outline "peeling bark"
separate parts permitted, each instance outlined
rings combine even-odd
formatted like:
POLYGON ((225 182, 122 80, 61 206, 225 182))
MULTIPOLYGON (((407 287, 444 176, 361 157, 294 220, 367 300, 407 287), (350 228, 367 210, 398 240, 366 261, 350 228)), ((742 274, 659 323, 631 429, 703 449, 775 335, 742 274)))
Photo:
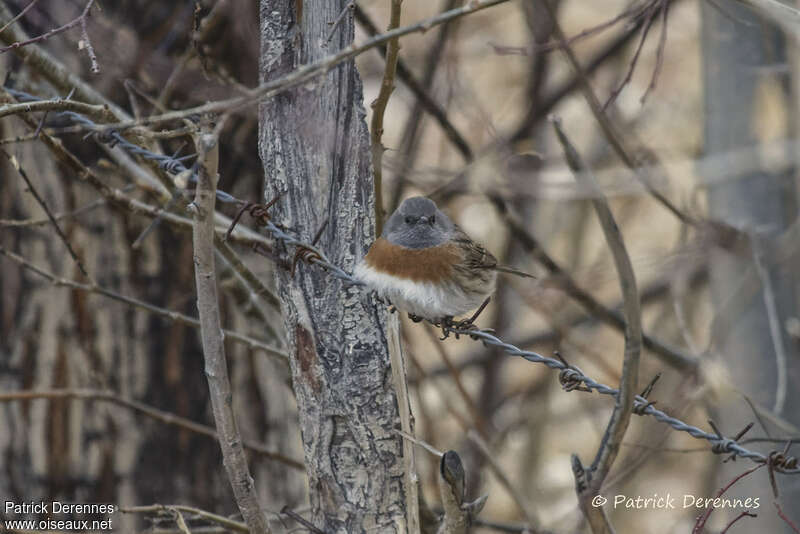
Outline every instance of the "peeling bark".
MULTIPOLYGON (((405 501, 401 439, 393 429, 400 424, 387 349, 387 314, 357 288, 347 287, 320 270, 301 264, 294 273, 278 272, 277 282, 292 360, 291 365, 300 418, 314 524, 328 533, 405 532, 405 501)), ((310 242, 325 220, 329 222, 317 245, 337 264, 350 271, 374 235, 374 203, 369 142, 360 79, 352 60, 333 69, 325 76, 266 101, 260 107, 259 149, 264 166, 267 198, 282 194, 273 211, 274 218, 310 242)), ((353 20, 343 21, 327 42, 330 26, 344 7, 345 1, 307 0, 300 11, 291 0, 261 1, 261 82, 270 80, 349 45, 353 38, 353 20)))

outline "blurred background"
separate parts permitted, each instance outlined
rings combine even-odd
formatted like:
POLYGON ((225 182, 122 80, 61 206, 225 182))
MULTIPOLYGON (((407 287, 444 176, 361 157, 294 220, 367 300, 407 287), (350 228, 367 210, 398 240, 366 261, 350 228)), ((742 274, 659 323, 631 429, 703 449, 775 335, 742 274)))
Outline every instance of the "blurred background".
MULTIPOLYGON (((535 280, 501 277, 498 293, 477 322, 513 344, 549 356, 555 351, 603 384, 618 385, 623 351, 621 300, 614 264, 585 190, 574 181, 547 117, 555 114, 591 169, 617 218, 636 272, 646 336, 639 381, 642 387, 661 372, 651 397, 663 411, 709 431, 709 418, 729 437, 755 422, 741 442, 765 455, 800 437, 798 278, 797 178, 798 60, 795 37, 774 24, 771 15, 731 0, 550 1, 602 104, 625 140, 626 163, 598 125, 562 52, 554 46, 553 26, 541 0, 508 2, 400 40, 403 69, 385 115, 384 205, 389 213, 405 196, 428 194, 471 235, 505 263, 537 275, 535 280)), ((133 200, 160 207, 165 199, 115 150, 42 113, 0 119, 0 246, 43 270, 91 287, 61 287, 5 255, 0 262, 0 501, 110 502, 125 507, 156 503, 189 505, 229 516, 237 512, 215 440, 190 424, 213 426, 198 332, 192 325, 97 294, 96 286, 169 310, 196 317, 190 230, 161 222, 145 233, 153 219, 104 201, 42 137, 57 137, 74 157, 133 200), (59 237, 31 190, 44 199, 66 236, 59 237), (65 238, 92 278, 87 278, 65 247, 65 238)), ((576 499, 569 454, 592 461, 613 407, 612 398, 561 389, 555 372, 464 339, 440 341, 432 326, 402 322, 418 436, 440 450, 456 449, 465 461, 469 496, 490 495, 476 532, 587 532, 576 499)), ((93 73, 80 25, 36 44, 135 118, 236 96, 258 82, 259 8, 257 0, 183 1, 120 0, 101 3, 86 21, 100 73, 93 73)), ((702 509, 681 507, 683 496, 710 497, 753 464, 712 454, 707 443, 635 415, 619 457, 604 487, 605 496, 676 496, 678 510, 606 508, 618 532, 689 533, 702 509)), ((237 419, 244 438, 263 447, 249 450, 250 466, 265 507, 275 515, 287 504, 301 514, 308 503, 297 418, 287 366, 260 349, 228 338, 227 348, 237 419)), ((232 116, 221 133, 219 188, 241 199, 263 201, 264 177, 257 150, 257 114, 248 108, 232 116)), ((766 469, 759 469, 731 489, 729 496, 759 498, 758 518, 744 517, 729 532, 793 532, 772 505, 777 501, 790 519, 800 523, 800 476, 776 476, 777 498, 766 469)), ((229 265, 220 260, 224 327, 254 338, 269 339, 229 265)), ((48 81, 32 59, 11 51, 0 55, 4 86, 45 98, 66 97, 70 90, 48 81)), ((76 19, 87 4, 82 0, 39 0, 12 26, 34 37, 76 19)), ((389 22, 389 1, 360 0, 353 11, 358 43, 389 22)), ((383 75, 384 59, 377 48, 356 58, 364 84, 367 121, 383 75)), ((404 25, 461 5, 460 1, 407 2, 401 7, 404 25)), ((436 509, 438 459, 420 450, 418 460, 426 500, 436 509)), ((174 519, 133 513, 116 515, 125 530, 174 529, 174 519)), ((272 285, 274 263, 238 245, 243 262, 265 284, 272 285)), ((183 156, 193 151, 188 136, 149 139, 151 150, 183 156)), ((708 532, 719 532, 745 509, 719 509, 708 519, 708 532)), ((4 0, 0 27, 31 3, 27 0, 4 0)))

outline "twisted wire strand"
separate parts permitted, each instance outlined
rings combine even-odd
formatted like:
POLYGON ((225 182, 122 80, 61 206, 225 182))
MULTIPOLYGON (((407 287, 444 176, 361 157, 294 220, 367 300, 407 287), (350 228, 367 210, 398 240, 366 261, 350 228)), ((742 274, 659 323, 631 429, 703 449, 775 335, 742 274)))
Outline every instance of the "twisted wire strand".
MULTIPOLYGON (((656 408, 643 396, 637 395, 634 400, 635 413, 640 415, 647 414, 678 431, 687 433, 695 438, 705 440, 711 444, 711 451, 717 454, 728 454, 749 459, 755 462, 771 464, 774 471, 786 474, 800 474, 800 468, 794 458, 772 454, 768 456, 745 448, 734 440, 714 433, 710 433, 671 416, 656 408)), ((484 330, 452 327, 445 327, 446 331, 480 340, 486 345, 498 348, 510 355, 520 357, 530 362, 543 364, 550 368, 568 374, 561 377, 574 386, 561 385, 570 390, 581 383, 588 390, 615 397, 620 390, 596 381, 575 367, 553 358, 546 357, 534 352, 521 349, 484 330)), ((71 111, 50 112, 84 126, 91 131, 86 135, 101 143, 119 147, 129 153, 158 163, 161 168, 174 175, 187 171, 191 173, 187 181, 196 182, 196 165, 188 169, 182 162, 196 155, 176 157, 156 153, 128 141, 116 130, 100 130, 97 124, 81 114, 71 111)), ((322 251, 294 236, 268 219, 262 225, 275 239, 286 245, 311 252, 303 259, 308 263, 320 266, 333 276, 350 285, 367 289, 371 293, 375 293, 366 284, 332 263, 322 251)), ((244 206, 248 203, 218 189, 215 194, 220 202, 244 206)), ((34 96, 17 90, 6 88, 8 92, 21 101, 25 102, 41 100, 34 96)))

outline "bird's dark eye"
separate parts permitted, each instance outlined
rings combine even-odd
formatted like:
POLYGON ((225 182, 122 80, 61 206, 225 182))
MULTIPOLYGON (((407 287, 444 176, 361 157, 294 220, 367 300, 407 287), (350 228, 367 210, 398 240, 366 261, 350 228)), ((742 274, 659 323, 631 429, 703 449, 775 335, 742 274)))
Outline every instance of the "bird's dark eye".
POLYGON ((409 216, 406 216, 405 219, 405 223, 408 224, 413 224, 414 222, 414 218, 409 216))
POLYGON ((435 224, 436 220, 436 219, 435 215, 431 215, 429 219, 430 224, 433 225, 435 224))

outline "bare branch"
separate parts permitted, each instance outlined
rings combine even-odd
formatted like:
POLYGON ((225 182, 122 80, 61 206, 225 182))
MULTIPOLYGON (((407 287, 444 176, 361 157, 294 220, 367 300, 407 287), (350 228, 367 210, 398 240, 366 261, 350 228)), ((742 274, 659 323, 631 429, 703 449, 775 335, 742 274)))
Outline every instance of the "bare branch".
POLYGON ((223 461, 237 504, 250 531, 256 534, 271 532, 269 526, 260 508, 258 496, 247 463, 232 407, 232 395, 227 369, 217 290, 214 251, 214 210, 218 172, 219 143, 215 134, 200 134, 195 141, 200 162, 194 206, 194 221, 193 242, 197 299, 205 366, 213 412, 223 457, 223 461))
POLYGON ((0 105, 0 118, 11 115, 22 113, 27 113, 45 111, 72 111, 83 114, 103 120, 113 120, 113 115, 108 107, 102 104, 89 104, 69 99, 56 98, 56 99, 0 105))
POLYGON ((786 516, 781 507, 779 503, 776 501, 773 503, 776 508, 777 514, 796 534, 800 534, 800 527, 794 524, 794 522, 786 516))
MULTIPOLYGON (((372 104, 373 112, 370 131, 371 137, 371 154, 373 171, 375 198, 375 216, 376 234, 381 235, 385 213, 383 202, 382 163, 384 148, 382 142, 384 115, 390 96, 394 89, 394 82, 396 67, 400 50, 399 37, 394 37, 386 43, 387 52, 384 73, 378 96, 372 104)), ((391 0, 391 12, 389 25, 387 31, 397 30, 400 24, 401 8, 402 0, 391 0)))
MULTIPOLYGON (((426 111, 437 121, 450 142, 467 161, 471 160, 473 156, 472 151, 464 137, 450 120, 445 110, 439 105, 428 91, 428 84, 425 78, 418 80, 401 58, 398 58, 397 67, 397 75, 405 85, 416 97, 420 108, 426 111)), ((356 5, 355 10, 355 18, 370 36, 374 36, 380 33, 375 25, 366 13, 360 6, 356 5)), ((386 56, 386 47, 382 45, 377 48, 382 55, 386 56)), ((443 31, 451 25, 445 25, 443 31)))
POLYGON ((403 440, 403 451, 404 473, 406 481, 406 513, 409 534, 420 534, 420 515, 419 478, 416 465, 416 456, 412 440, 414 436, 414 424, 408 387, 406 364, 400 340, 400 325, 396 314, 390 314, 387 323, 387 345, 398 408, 402 434, 411 437, 403 440))
MULTIPOLYGON (((752 473, 765 466, 767 464, 760 464, 745 471, 734 478, 725 486, 718 491, 715 497, 718 498, 725 494, 728 490, 739 481, 752 473)), ((708 519, 715 509, 714 507, 708 507, 703 514, 699 515, 692 530, 692 534, 698 534, 702 533, 708 519)))
POLYGON ((183 505, 171 505, 153 504, 155 505, 124 507, 120 507, 119 511, 123 513, 142 513, 147 514, 152 513, 171 514, 175 511, 184 512, 205 520, 216 523, 227 529, 247 534, 249 531, 247 524, 197 508, 183 505))
POLYGON ((729 522, 725 527, 719 534, 724 534, 728 533, 729 529, 737 522, 744 517, 753 517, 754 519, 758 515, 748 511, 743 511, 729 522))

